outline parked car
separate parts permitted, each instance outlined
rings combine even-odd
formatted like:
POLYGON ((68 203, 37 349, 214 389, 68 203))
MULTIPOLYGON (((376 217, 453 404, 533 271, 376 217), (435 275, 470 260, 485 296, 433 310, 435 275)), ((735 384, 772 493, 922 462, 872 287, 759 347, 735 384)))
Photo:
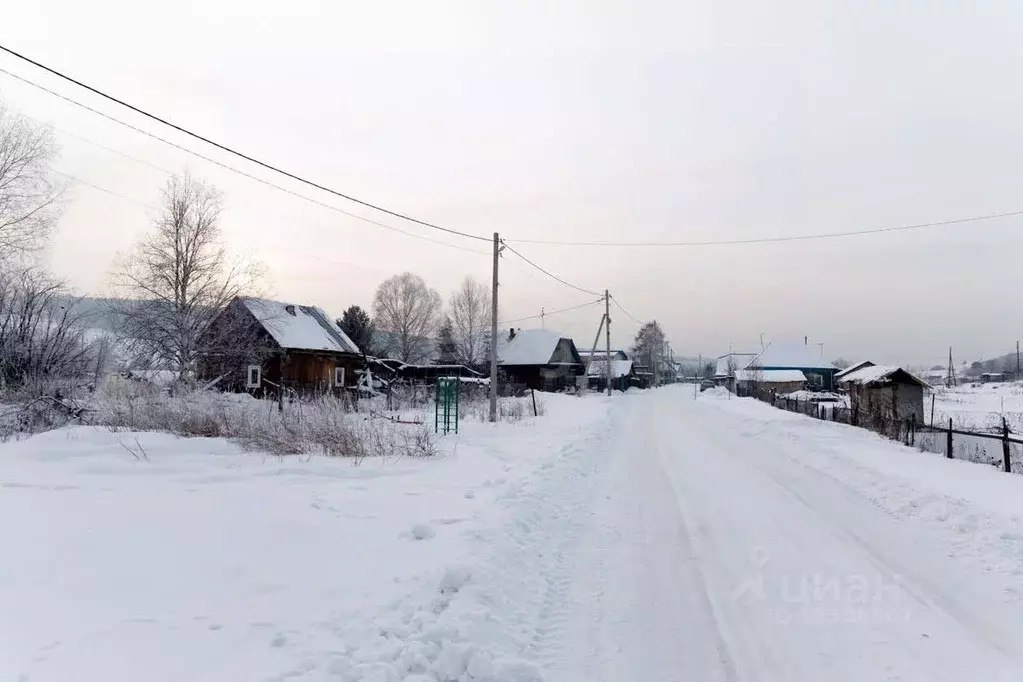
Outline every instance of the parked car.
POLYGON ((714 382, 709 379, 703 379, 700 384, 700 390, 701 392, 714 387, 714 382))

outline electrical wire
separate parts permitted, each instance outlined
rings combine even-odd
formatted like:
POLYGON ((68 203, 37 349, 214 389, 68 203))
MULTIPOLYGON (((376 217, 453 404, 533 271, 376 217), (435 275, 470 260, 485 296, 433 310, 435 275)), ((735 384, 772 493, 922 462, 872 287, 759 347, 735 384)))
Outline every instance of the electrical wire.
POLYGON ((56 170, 51 168, 50 171, 65 178, 89 187, 96 190, 121 199, 151 209, 160 210, 152 204, 127 196, 93 183, 71 174, 56 170))
POLYGON ((571 307, 547 312, 540 314, 526 317, 500 321, 497 323, 500 325, 531 320, 567 312, 587 307, 604 301, 603 296, 597 300, 571 307))
POLYGON ((490 241, 488 237, 473 234, 440 226, 384 207, 355 197, 333 189, 234 149, 203 136, 106 93, 4 46, 0 44, 0 50, 75 85, 148 118, 235 156, 296 181, 368 208, 432 229, 475 240, 490 241))
MULTIPOLYGON (((456 249, 489 256, 491 252, 463 247, 411 232, 356 214, 299 193, 224 163, 171 141, 84 104, 0 67, 0 72, 26 84, 111 121, 214 165, 295 197, 352 218, 404 235, 456 249)), ((74 134, 67 131, 63 131, 83 141, 129 159, 160 170, 172 176, 176 174, 154 165, 74 134)), ((97 188, 101 191, 113 194, 113 192, 104 188, 97 188)))
POLYGON ((586 289, 573 284, 563 279, 543 268, 527 258, 510 246, 509 246, 502 240, 504 247, 524 261, 536 269, 558 282, 566 286, 584 293, 597 296, 602 296, 598 292, 586 289))
POLYGON ((607 241, 595 242, 577 241, 513 239, 505 240, 511 243, 587 247, 693 247, 726 246, 803 241, 852 237, 877 234, 921 230, 1017 216, 1023 215, 1023 209, 1004 212, 931 222, 872 229, 805 235, 796 235, 726 240, 684 241, 616 242, 607 241))
POLYGON ((610 299, 615 303, 619 310, 638 324, 645 324, 640 320, 638 319, 626 310, 624 308, 615 298, 613 295, 610 295, 610 299))

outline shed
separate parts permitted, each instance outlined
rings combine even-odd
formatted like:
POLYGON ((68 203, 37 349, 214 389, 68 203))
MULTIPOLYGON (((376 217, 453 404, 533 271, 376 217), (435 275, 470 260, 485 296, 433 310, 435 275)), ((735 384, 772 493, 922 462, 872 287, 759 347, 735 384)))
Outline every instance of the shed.
POLYGON ((498 364, 508 382, 522 384, 534 389, 551 391, 560 390, 576 384, 575 377, 584 375, 585 367, 573 341, 570 337, 545 329, 518 330, 510 329, 508 335, 499 338, 498 349, 498 364))
POLYGON ((763 370, 754 368, 748 369, 735 370, 736 391, 747 395, 760 390, 765 390, 776 394, 789 393, 803 389, 808 381, 802 371, 794 369, 772 369, 763 370))
POLYGON ((841 382, 849 391, 853 423, 881 428, 908 418, 915 418, 918 423, 924 423, 923 391, 930 388, 928 384, 903 368, 896 366, 869 366, 844 376, 841 382))
POLYGON ((321 308, 252 297, 236 297, 213 321, 203 335, 202 343, 205 349, 200 362, 200 376, 211 379, 219 378, 218 385, 231 390, 246 390, 255 394, 276 394, 283 390, 292 390, 302 393, 323 392, 354 385, 356 380, 355 370, 365 366, 365 360, 360 350, 332 319, 321 308))
POLYGON ((838 370, 832 363, 823 360, 817 347, 801 343, 772 342, 747 365, 746 369, 753 368, 764 370, 798 370, 803 373, 809 385, 826 390, 834 390, 834 377, 838 370))

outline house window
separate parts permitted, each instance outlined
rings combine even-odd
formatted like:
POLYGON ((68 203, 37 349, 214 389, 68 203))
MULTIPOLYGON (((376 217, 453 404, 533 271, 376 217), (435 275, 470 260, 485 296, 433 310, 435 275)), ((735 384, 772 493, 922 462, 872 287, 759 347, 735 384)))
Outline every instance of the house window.
POLYGON ((260 365, 249 365, 247 368, 247 377, 246 388, 259 388, 261 385, 261 369, 260 365))
POLYGON ((335 367, 335 371, 334 380, 335 386, 343 387, 345 384, 345 367, 335 367))
POLYGON ((814 386, 821 387, 823 386, 823 376, 819 374, 810 374, 808 378, 809 378, 809 383, 814 386))

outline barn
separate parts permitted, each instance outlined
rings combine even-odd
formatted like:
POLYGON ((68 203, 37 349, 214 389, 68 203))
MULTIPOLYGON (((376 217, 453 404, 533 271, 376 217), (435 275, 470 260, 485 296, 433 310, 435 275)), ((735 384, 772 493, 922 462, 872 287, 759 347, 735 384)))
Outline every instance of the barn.
POLYGON ((228 390, 246 391, 259 396, 293 391, 305 395, 336 391, 356 383, 356 370, 365 367, 365 360, 360 350, 332 319, 321 308, 252 297, 236 297, 214 320, 203 336, 204 351, 200 364, 200 376, 228 390))

